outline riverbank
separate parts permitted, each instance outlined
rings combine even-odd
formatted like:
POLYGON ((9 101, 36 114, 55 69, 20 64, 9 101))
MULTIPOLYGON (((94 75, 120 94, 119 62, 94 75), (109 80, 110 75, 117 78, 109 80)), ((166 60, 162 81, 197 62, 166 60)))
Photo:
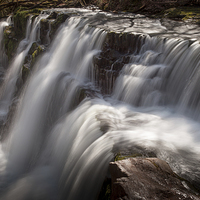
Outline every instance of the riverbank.
POLYGON ((35 9, 40 9, 63 8, 84 8, 88 7, 94 11, 97 7, 103 11, 106 11, 115 13, 124 12, 128 12, 138 14, 143 14, 149 17, 156 18, 168 18, 180 21, 188 21, 199 24, 200 22, 200 4, 196 1, 192 1, 187 0, 183 1, 163 1, 149 0, 137 1, 139 0, 130 1, 126 0, 122 2, 123 1, 117 0, 118 1, 110 0, 74 0, 70 1, 58 0, 48 1, 45 0, 41 1, 17 1, 5 3, 0 3, 0 16, 1 18, 17 12, 20 9, 30 10, 35 9))

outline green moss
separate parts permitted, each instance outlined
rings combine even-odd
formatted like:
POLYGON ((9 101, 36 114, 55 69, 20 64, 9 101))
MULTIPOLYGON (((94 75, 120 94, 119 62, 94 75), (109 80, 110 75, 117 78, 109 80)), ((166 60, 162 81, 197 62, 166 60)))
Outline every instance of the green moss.
POLYGON ((19 42, 18 41, 15 37, 14 39, 15 34, 12 26, 9 26, 5 28, 4 33, 4 45, 5 51, 8 57, 9 62, 13 57, 16 50, 19 42))
POLYGON ((11 53, 12 53, 14 49, 14 45, 12 40, 9 40, 8 43, 7 51, 10 58, 11 57, 11 53))
POLYGON ((26 26, 27 20, 30 15, 31 14, 26 11, 18 11, 14 16, 14 24, 15 30, 17 37, 21 39, 25 37, 26 30, 26 26))
POLYGON ((179 17, 181 14, 181 10, 178 8, 171 8, 165 11, 165 16, 167 16, 169 18, 179 18, 179 17))
POLYGON ((37 8, 31 9, 27 7, 18 7, 15 11, 14 15, 15 14, 17 14, 22 13, 26 15, 29 14, 37 14, 37 15, 41 13, 41 11, 45 10, 42 8, 37 8))
POLYGON ((14 18, 14 27, 16 34, 16 36, 20 39, 24 38, 25 36, 26 30, 26 26, 28 17, 32 15, 33 17, 33 18, 39 15, 40 13, 43 9, 37 8, 29 10, 28 8, 21 7, 19 8, 15 11, 13 18, 14 18))
POLYGON ((22 77, 23 81, 27 81, 26 80, 32 68, 32 67, 35 63, 37 58, 40 54, 42 51, 43 53, 43 48, 35 42, 36 43, 33 43, 28 53, 28 54, 25 59, 25 63, 26 63, 22 68, 22 77))
POLYGON ((39 46, 37 43, 38 42, 34 42, 29 50, 28 54, 33 54, 35 50, 37 50, 39 46))
POLYGON ((161 168, 152 160, 147 160, 150 162, 158 169, 161 168))
POLYGON ((14 27, 11 26, 7 27, 6 28, 4 32, 4 45, 7 56, 9 61, 12 59, 16 51, 19 41, 25 37, 26 32, 26 28, 27 20, 30 15, 33 15, 35 18, 40 13, 42 9, 35 9, 29 10, 26 8, 19 7, 15 12, 13 17, 14 21, 14 27))
POLYGON ((28 67, 24 66, 22 68, 22 79, 24 83, 27 79, 30 73, 30 69, 28 67))
POLYGON ((115 156, 114 161, 117 161, 122 160, 130 158, 140 157, 143 155, 139 153, 136 153, 128 155, 121 155, 121 153, 119 153, 115 156))
POLYGON ((198 7, 186 6, 181 6, 183 7, 171 8, 166 10, 162 12, 155 16, 155 17, 164 18, 164 17, 174 19, 188 20, 188 19, 192 21, 193 22, 198 22, 200 18, 200 9, 198 7))
POLYGON ((184 7, 182 8, 181 9, 181 15, 185 15, 184 16, 183 20, 192 19, 197 22, 200 17, 200 9, 195 7, 184 7))
POLYGON ((54 36, 55 33, 60 25, 64 22, 65 22, 65 21, 69 16, 65 14, 59 14, 56 19, 57 20, 54 20, 51 24, 51 26, 50 37, 54 36))
POLYGON ((107 178, 104 180, 102 187, 101 186, 101 190, 98 198, 98 200, 110 200, 111 198, 111 179, 107 178))
POLYGON ((35 50, 32 55, 32 60, 34 61, 38 53, 38 52, 39 51, 35 50))
MULTIPOLYGON (((41 46, 37 46, 33 52, 32 55, 31 68, 35 63, 36 59, 38 56, 43 50, 41 46)), ((31 48, 33 47, 34 48, 36 44, 33 43, 32 47, 31 48)))

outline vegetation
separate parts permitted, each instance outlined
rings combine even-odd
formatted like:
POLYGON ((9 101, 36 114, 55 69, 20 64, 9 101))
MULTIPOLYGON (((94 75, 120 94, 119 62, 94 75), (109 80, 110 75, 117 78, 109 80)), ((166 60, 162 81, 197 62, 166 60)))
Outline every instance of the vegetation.
POLYGON ((189 19, 199 24, 200 22, 200 9, 199 7, 185 6, 179 6, 181 7, 171 8, 166 10, 162 12, 157 16, 160 17, 164 16, 168 18, 176 19, 179 20, 177 19, 187 20, 189 19))
POLYGON ((9 60, 11 60, 14 54, 14 53, 16 50, 18 43, 17 39, 15 37, 14 39, 14 34, 13 27, 9 26, 5 28, 4 33, 4 44, 5 50, 9 60))
POLYGON ((101 189, 100 193, 98 197, 98 200, 110 200, 111 198, 111 180, 110 178, 106 178, 104 181, 102 186, 101 189))
POLYGON ((124 160, 125 159, 138 157, 142 157, 142 154, 138 153, 136 153, 128 155, 123 155, 120 153, 119 153, 115 156, 114 161, 124 160))
POLYGON ((174 8, 176 8, 180 6, 200 6, 200 1, 198 0, 122 0, 68 0, 32 0, 34 1, 26 0, 0 0, 0 17, 4 17, 12 13, 15 13, 17 9, 21 7, 25 7, 30 10, 35 8, 39 8, 66 7, 80 7, 92 5, 98 6, 99 8, 103 10, 115 11, 125 11, 132 12, 137 13, 135 12, 140 12, 148 14, 156 14, 161 12, 167 9, 174 8))

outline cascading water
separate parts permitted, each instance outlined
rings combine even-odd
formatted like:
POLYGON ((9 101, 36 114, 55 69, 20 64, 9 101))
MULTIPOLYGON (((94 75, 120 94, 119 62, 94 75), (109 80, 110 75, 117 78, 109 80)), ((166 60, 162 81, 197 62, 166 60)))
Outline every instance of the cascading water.
POLYGON ((34 42, 38 40, 37 35, 37 30, 38 30, 41 19, 45 19, 49 16, 47 15, 42 14, 35 18, 33 25, 32 24, 32 16, 30 16, 27 22, 26 37, 25 39, 21 41, 17 50, 17 54, 15 58, 13 60, 5 76, 5 79, 1 89, 0 106, 0 119, 5 122, 8 113, 9 111, 9 107, 11 104, 13 96, 15 91, 16 85, 17 80, 19 76, 21 67, 22 67, 24 60, 27 54, 33 43, 34 42), (31 27, 32 25, 32 29, 31 31, 31 27))
POLYGON ((170 104, 180 106, 182 111, 192 107, 191 114, 196 120, 199 116, 198 112, 199 108, 199 98, 197 90, 198 84, 197 80, 198 78, 198 74, 200 51, 200 46, 198 41, 175 39, 160 38, 156 37, 143 36, 143 44, 139 52, 140 53, 135 53, 131 56, 130 63, 125 66, 124 67, 115 87, 113 98, 118 99, 137 106, 153 106, 170 104))
POLYGON ((6 57, 7 57, 5 53, 3 43, 2 44, 4 32, 4 28, 10 24, 11 24, 11 19, 10 17, 6 20, 4 20, 0 22, 0 74, 2 75, 4 71, 4 69, 7 63, 7 61, 6 57))
MULTIPOLYGON (((152 151, 159 157, 167 161, 176 172, 195 181, 200 182, 200 171, 199 160, 200 146, 199 123, 192 120, 174 111, 173 108, 180 105, 186 108, 190 103, 192 97, 183 94, 193 94, 198 80, 195 70, 198 71, 199 44, 187 40, 171 39, 164 39, 156 37, 143 36, 139 38, 142 42, 141 48, 134 52, 130 59, 130 63, 124 66, 120 75, 115 83, 113 94, 109 97, 104 97, 95 91, 94 78, 90 82, 90 77, 93 72, 93 56, 98 54, 106 36, 106 32, 89 24, 95 17, 80 18, 76 16, 68 19, 63 25, 50 48, 34 66, 34 71, 27 83, 26 87, 20 97, 18 107, 13 124, 6 139, 0 145, 0 199, 7 200, 24 200, 29 199, 40 200, 80 200, 97 199, 100 188, 107 172, 108 164, 113 158, 114 154, 123 149, 133 150, 138 147, 152 151), (190 69, 187 68, 188 63, 192 63, 190 69), (187 82, 186 78, 195 82, 187 82)), ((16 58, 24 52, 27 52, 31 45, 30 42, 23 52, 19 51, 16 58)), ((32 27, 32 37, 35 38, 36 33, 32 27)), ((36 19, 35 26, 40 19, 36 19)))

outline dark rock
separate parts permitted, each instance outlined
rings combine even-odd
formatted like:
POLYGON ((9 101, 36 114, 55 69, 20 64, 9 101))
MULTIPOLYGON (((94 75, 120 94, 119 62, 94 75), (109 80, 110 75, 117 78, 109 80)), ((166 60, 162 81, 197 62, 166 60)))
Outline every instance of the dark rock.
POLYGON ((48 44, 49 42, 47 36, 48 38, 49 26, 49 22, 50 24, 49 20, 45 19, 43 19, 42 21, 41 19, 40 25, 41 23, 40 30, 40 36, 41 44, 48 44))
POLYGON ((39 47, 39 44, 37 42, 33 42, 33 44, 32 44, 30 49, 29 50, 28 54, 33 54, 35 50, 39 47))
POLYGON ((111 196, 111 180, 110 178, 106 178, 104 181, 102 186, 101 189, 100 193, 98 197, 98 200, 110 200, 111 196))
POLYGON ((103 94, 111 94, 113 89, 113 86, 122 69, 125 64, 129 63, 130 57, 130 55, 135 54, 137 54, 140 50, 144 42, 144 37, 141 35, 136 35, 129 33, 122 33, 108 32, 104 42, 102 46, 102 50, 100 54, 95 56, 93 62, 94 62, 94 66, 95 82, 96 84, 100 89, 103 94))
POLYGON ((54 12, 52 12, 47 19, 56 19, 58 15, 58 13, 54 12))
POLYGON ((175 200, 182 199, 180 200, 200 199, 187 185, 187 181, 185 181, 179 177, 174 173, 166 162, 161 160, 157 158, 129 158, 129 159, 112 162, 110 164, 110 170, 112 182, 111 200, 121 199, 128 200, 133 199, 135 200, 140 199, 144 199, 148 200, 150 199, 167 200, 171 199, 175 200))
POLYGON ((30 15, 26 13, 28 12, 23 11, 25 12, 21 11, 19 11, 15 13, 14 18, 14 30, 16 34, 16 37, 20 39, 19 40, 23 39, 25 37, 26 31, 27 20, 29 16, 30 15))
POLYGON ((16 37, 15 33, 14 28, 13 26, 7 26, 4 31, 4 46, 7 57, 8 55, 8 60, 11 61, 15 54, 17 47, 19 43, 19 41, 20 40, 16 39, 15 35, 16 37))
POLYGON ((22 77, 23 83, 25 83, 29 75, 30 71, 30 70, 29 66, 24 65, 22 68, 22 77))
POLYGON ((51 39, 54 37, 56 32, 61 24, 65 22, 65 20, 70 16, 66 14, 61 13, 63 14, 59 14, 55 20, 51 23, 51 28, 50 35, 49 35, 51 39))

